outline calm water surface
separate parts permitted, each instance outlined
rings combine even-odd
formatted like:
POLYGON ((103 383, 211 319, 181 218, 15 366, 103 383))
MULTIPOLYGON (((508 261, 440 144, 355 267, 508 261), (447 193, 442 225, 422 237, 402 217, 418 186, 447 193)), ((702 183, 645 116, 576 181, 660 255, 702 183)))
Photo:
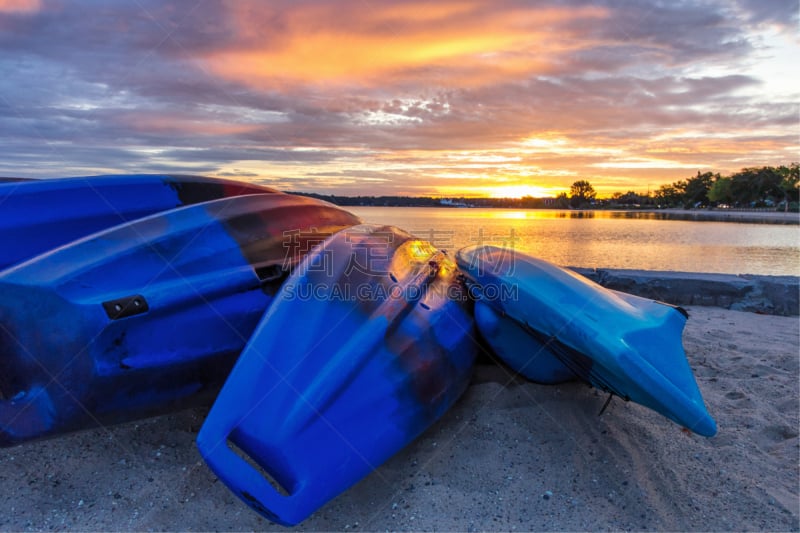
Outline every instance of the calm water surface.
POLYGON ((749 224, 744 223, 627 218, 611 212, 593 212, 579 216, 580 212, 544 210, 466 209, 442 208, 350 207, 349 209, 367 222, 395 225, 450 251, 472 244, 512 245, 517 249, 561 265, 600 268, 616 268, 741 274, 800 275, 800 227, 795 225, 749 224))

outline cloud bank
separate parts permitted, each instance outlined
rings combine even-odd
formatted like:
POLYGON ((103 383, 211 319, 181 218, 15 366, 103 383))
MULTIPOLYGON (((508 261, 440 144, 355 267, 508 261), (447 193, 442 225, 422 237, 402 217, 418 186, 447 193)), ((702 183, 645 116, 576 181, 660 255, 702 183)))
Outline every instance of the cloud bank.
POLYGON ((112 172, 191 172, 261 181, 281 188, 343 194, 490 194, 492 188, 548 194, 567 189, 575 179, 588 179, 602 192, 638 190, 686 177, 699 170, 732 171, 747 165, 782 164, 798 159, 799 78, 788 59, 798 51, 796 2, 752 0, 663 4, 639 1, 469 1, 449 2, 275 1, 135 2, 0 0, 0 174, 39 177, 112 172))

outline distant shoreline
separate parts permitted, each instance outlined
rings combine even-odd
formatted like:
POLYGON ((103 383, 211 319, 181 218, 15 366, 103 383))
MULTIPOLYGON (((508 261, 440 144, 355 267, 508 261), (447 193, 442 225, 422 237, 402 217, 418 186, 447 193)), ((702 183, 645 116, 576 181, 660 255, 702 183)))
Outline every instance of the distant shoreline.
POLYGON ((787 223, 800 223, 800 213, 794 212, 770 211, 757 210, 717 209, 687 209, 669 208, 667 209, 647 209, 642 211, 657 213, 669 213, 682 216, 685 215, 709 218, 710 219, 722 219, 755 218, 767 220, 793 221, 787 223))
POLYGON ((657 216, 662 215, 664 219, 679 220, 712 221, 750 223, 761 223, 795 225, 800 224, 800 213, 792 212, 735 210, 723 209, 680 209, 670 208, 664 209, 618 210, 626 213, 631 212, 636 213, 641 212, 652 213, 657 216))
MULTIPOLYGON (((800 213, 792 212, 735 210, 731 209, 680 209, 676 208, 654 209, 628 209, 618 208, 596 209, 563 209, 541 208, 511 207, 481 207, 469 207, 468 209, 522 210, 551 211, 555 212, 568 213, 570 218, 592 218, 596 213, 609 214, 613 217, 626 218, 639 218, 667 220, 710 221, 720 222, 751 223, 785 225, 800 225, 800 213)), ((377 205, 353 205, 348 207, 398 208, 434 208, 457 209, 449 206, 437 206, 421 205, 417 206, 377 205)))
MULTIPOLYGON (((540 206, 506 204, 502 205, 504 201, 510 202, 514 199, 490 199, 494 202, 500 202, 493 205, 478 205, 462 203, 465 199, 444 204, 442 199, 427 197, 414 198, 408 197, 343 197, 298 191, 284 191, 290 194, 308 196, 324 200, 343 207, 410 208, 481 209, 510 210, 536 210, 569 213, 569 218, 591 218, 596 213, 609 213, 620 218, 638 218, 668 220, 706 221, 788 225, 800 225, 800 213, 775 211, 736 209, 704 208, 694 209, 666 208, 661 209, 651 208, 630 208, 621 207, 567 209, 545 204, 540 206), (401 201, 409 203, 393 203, 401 201)), ((27 178, 0 176, 0 183, 9 183, 32 180, 27 178)), ((534 199, 540 203, 555 199, 534 199)))

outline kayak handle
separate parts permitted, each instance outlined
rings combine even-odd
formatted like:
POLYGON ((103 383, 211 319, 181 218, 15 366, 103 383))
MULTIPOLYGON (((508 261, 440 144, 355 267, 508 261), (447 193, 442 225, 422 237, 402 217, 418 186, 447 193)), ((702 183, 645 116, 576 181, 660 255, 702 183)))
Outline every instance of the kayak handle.
POLYGON ((271 475, 267 469, 262 466, 263 474, 238 453, 231 448, 230 443, 235 444, 226 431, 219 432, 213 424, 214 420, 208 418, 197 437, 197 445, 205 461, 218 477, 238 496, 252 508, 270 521, 286 526, 294 526, 302 521, 313 512, 316 506, 303 505, 303 485, 298 485, 290 494, 285 495, 278 491, 264 475, 271 475))

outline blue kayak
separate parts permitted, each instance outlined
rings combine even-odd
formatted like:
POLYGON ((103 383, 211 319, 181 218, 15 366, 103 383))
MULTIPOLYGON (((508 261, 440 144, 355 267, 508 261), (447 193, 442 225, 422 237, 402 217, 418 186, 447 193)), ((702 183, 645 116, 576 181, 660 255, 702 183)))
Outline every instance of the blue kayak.
POLYGON ((670 305, 606 289, 573 272, 513 250, 489 246, 473 246, 461 250, 456 254, 457 263, 469 280, 471 293, 476 296, 475 315, 478 328, 495 353, 513 368, 536 382, 554 383, 578 377, 600 389, 650 408, 702 436, 714 436, 717 426, 707 410, 684 351, 681 336, 687 317, 684 310, 670 305))
POLYGON ((195 176, 165 175, 107 175, 99 176, 6 182, 0 183, 0 270, 89 234, 165 210, 226 197, 277 192, 270 188, 236 181, 195 176))
POLYGON ((167 211, 96 233, 0 273, 0 446, 97 425, 120 422, 193 405, 209 405, 268 306, 286 273, 329 234, 361 222, 356 216, 327 203, 294 195, 264 194, 226 198, 167 211))
POLYGON ((199 451, 212 469, 237 496, 268 519, 287 526, 297 524, 384 462, 441 417, 467 387, 478 346, 473 342, 473 321, 454 261, 431 245, 393 227, 365 225, 338 232, 305 259, 284 284, 245 349, 214 404, 197 438, 199 451))

